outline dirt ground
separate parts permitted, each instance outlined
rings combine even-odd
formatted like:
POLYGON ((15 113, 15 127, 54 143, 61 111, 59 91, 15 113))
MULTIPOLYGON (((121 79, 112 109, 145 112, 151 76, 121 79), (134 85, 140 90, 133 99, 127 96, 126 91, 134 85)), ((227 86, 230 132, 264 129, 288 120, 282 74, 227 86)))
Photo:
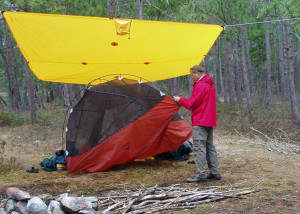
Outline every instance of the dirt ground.
MULTIPOLYGON (((39 167, 39 162, 53 154, 58 149, 62 148, 60 128, 55 127, 23 126, 14 128, 0 127, 0 137, 5 143, 0 148, 0 199, 5 198, 5 192, 8 187, 18 187, 34 195, 45 193, 56 195, 67 192, 87 196, 102 196, 112 191, 122 191, 129 189, 156 186, 168 186, 174 184, 185 184, 186 179, 194 175, 195 165, 186 163, 188 161, 180 162, 158 161, 151 159, 134 161, 123 165, 113 167, 103 172, 91 173, 67 174, 67 172, 50 172, 40 171, 35 174, 24 172, 28 167, 39 167)), ((185 210, 177 213, 300 213, 300 154, 282 154, 271 151, 259 142, 234 133, 229 133, 216 129, 214 136, 219 158, 220 168, 222 175, 222 181, 212 181, 202 184, 191 184, 195 187, 235 186, 250 187, 261 191, 245 196, 241 199, 227 199, 217 202, 200 205, 194 210, 185 210)))

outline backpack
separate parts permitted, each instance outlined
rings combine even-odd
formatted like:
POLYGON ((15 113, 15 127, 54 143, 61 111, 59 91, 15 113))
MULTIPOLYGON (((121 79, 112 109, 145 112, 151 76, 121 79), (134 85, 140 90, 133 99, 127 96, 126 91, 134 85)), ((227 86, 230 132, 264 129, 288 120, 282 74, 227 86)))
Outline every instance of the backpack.
POLYGON ((56 171, 57 169, 57 164, 67 165, 66 164, 66 156, 64 151, 62 150, 58 150, 60 151, 56 151, 56 153, 50 157, 45 159, 41 162, 40 161, 40 166, 42 170, 47 171, 56 171))
POLYGON ((193 147, 191 142, 187 141, 184 142, 184 143, 175 150, 159 154, 154 157, 161 160, 180 161, 184 161, 189 159, 189 156, 192 151, 193 151, 193 147))

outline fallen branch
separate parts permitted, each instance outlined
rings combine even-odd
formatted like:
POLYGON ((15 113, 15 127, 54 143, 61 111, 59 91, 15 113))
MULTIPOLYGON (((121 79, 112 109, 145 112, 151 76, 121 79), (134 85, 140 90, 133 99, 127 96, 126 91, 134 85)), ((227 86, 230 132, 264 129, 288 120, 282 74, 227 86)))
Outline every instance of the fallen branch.
POLYGON ((104 209, 103 213, 109 213, 109 211, 114 209, 122 205, 123 203, 124 202, 119 202, 109 207, 105 210, 104 209))
MULTIPOLYGON (((273 152, 274 152, 286 154, 293 154, 300 153, 300 147, 297 145, 300 144, 300 143, 289 139, 288 135, 281 129, 279 128, 276 129, 281 132, 275 134, 273 138, 258 130, 253 127, 249 128, 259 135, 255 134, 253 135, 257 138, 258 142, 254 142, 254 141, 243 136, 245 139, 245 142, 253 145, 257 145, 268 148, 266 149, 273 152)), ((238 135, 242 136, 239 132, 235 130, 238 135)))
POLYGON ((136 202, 147 195, 152 193, 155 192, 155 188, 150 188, 152 189, 149 189, 144 193, 139 196, 131 201, 124 210, 124 213, 128 212, 129 209, 130 211, 131 206, 136 202))

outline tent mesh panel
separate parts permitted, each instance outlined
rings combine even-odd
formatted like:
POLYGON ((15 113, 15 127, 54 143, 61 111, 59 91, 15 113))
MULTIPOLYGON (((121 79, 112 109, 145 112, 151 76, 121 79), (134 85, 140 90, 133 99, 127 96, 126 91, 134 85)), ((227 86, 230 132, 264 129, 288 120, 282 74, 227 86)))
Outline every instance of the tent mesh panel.
MULTIPOLYGON (((68 156, 74 156, 82 154, 101 143, 108 138, 132 122, 145 114, 156 105, 163 100, 164 96, 161 96, 160 92, 145 83, 140 84, 135 80, 123 79, 121 80, 117 79, 112 81, 92 87, 86 91, 84 95, 78 103, 73 108, 68 121, 66 137, 68 156)), ((173 120, 179 120, 180 116, 176 114, 173 120)))

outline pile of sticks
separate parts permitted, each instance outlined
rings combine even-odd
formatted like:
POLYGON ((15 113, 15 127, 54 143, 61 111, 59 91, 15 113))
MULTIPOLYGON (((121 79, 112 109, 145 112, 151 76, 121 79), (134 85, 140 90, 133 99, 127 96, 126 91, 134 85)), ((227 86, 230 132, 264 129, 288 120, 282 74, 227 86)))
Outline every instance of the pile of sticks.
MULTIPOLYGON (((242 137, 245 137, 247 143, 250 143, 254 145, 258 145, 264 147, 266 147, 268 151, 270 151, 285 154, 299 154, 300 152, 300 142, 292 141, 289 137, 282 129, 278 128, 274 131, 277 131, 273 134, 273 138, 260 131, 252 127, 249 129, 253 130, 255 138, 258 140, 254 142, 254 141, 244 136, 242 137)), ((235 130, 240 136, 242 136, 240 133, 235 130)))
POLYGON ((222 186, 218 186, 193 188, 189 186, 183 186, 178 184, 170 187, 153 187, 140 189, 133 191, 128 190, 122 194, 115 192, 111 192, 105 197, 99 197, 98 210, 102 213, 159 213, 166 210, 179 210, 194 209, 197 205, 221 200, 229 198, 241 198, 241 196, 251 194, 261 190, 255 190, 254 187, 249 188, 222 186))
POLYGON ((300 146, 299 148, 300 143, 295 141, 292 141, 285 132, 281 129, 277 128, 277 131, 278 133, 272 137, 268 136, 260 131, 255 129, 256 128, 251 127, 252 130, 259 134, 254 136, 259 140, 261 145, 265 145, 269 151, 271 151, 284 154, 295 154, 300 153, 300 146))

